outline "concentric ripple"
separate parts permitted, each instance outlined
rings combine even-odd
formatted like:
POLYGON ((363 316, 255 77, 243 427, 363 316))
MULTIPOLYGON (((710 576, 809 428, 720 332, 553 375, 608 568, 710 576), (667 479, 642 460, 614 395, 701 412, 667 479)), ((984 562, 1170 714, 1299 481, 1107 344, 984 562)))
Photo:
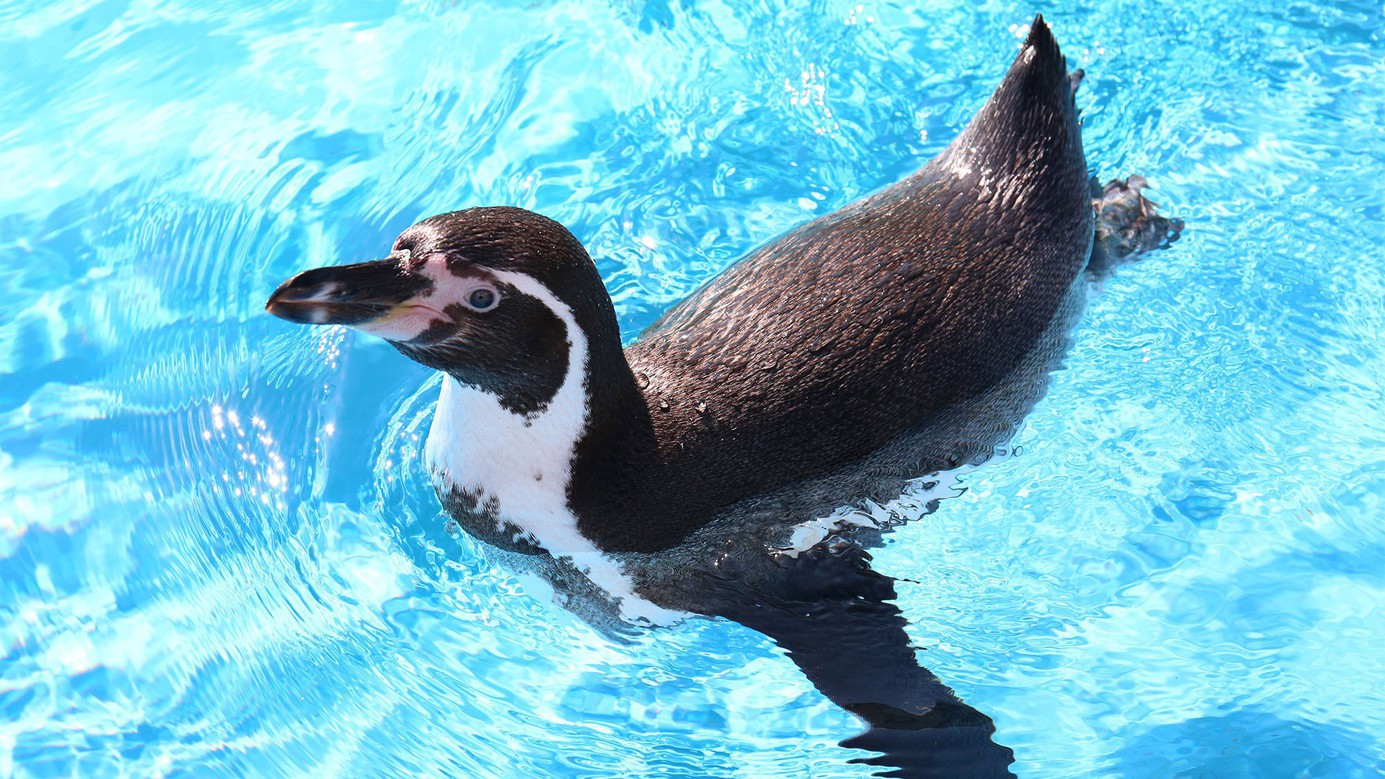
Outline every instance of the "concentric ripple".
POLYGON ((324 775, 861 777, 870 773, 835 743, 856 731, 763 637, 733 625, 697 620, 616 643, 583 626, 495 552, 448 535, 419 461, 437 382, 385 346, 337 329, 306 331, 265 317, 262 302, 278 282, 304 267, 382 257, 396 233, 420 217, 469 205, 506 203, 537 209, 568 224, 597 258, 628 338, 754 245, 908 173, 950 141, 996 83, 1035 10, 1042 10, 1085 80, 1080 97, 1089 162, 1099 176, 1146 174, 1164 208, 1189 224, 1177 246, 1107 281, 1076 334, 1076 346, 1007 458, 963 478, 966 493, 896 533, 875 560, 895 577, 925 663, 995 721, 1023 776, 1370 776, 1385 771, 1385 329, 1385 26, 1378 2, 1017 4, 723 1, 258 3, 0 2, 0 445, 0 776, 324 775))

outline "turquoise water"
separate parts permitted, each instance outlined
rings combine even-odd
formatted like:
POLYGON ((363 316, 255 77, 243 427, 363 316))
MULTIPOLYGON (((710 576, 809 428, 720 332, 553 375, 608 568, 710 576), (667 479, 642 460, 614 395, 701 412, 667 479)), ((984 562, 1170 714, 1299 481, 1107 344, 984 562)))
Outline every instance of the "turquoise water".
POLYGON ((594 633, 471 542, 450 542, 416 455, 437 383, 386 345, 339 329, 309 331, 265 316, 262 302, 280 281, 302 268, 376 258, 416 218, 468 205, 507 203, 536 209, 566 223, 598 259, 628 336, 760 241, 903 176, 945 146, 997 83, 1035 11, 1044 12, 1073 65, 1088 70, 1081 96, 1089 161, 1100 176, 1146 174, 1163 208, 1189 225, 1177 246, 1107 281, 1076 333, 1076 348, 1016 442, 1019 454, 964 478, 967 491, 896 534, 876 562, 895 577, 925 663, 994 721, 1022 776, 1373 776, 1385 771, 1385 101, 1385 13, 1377 2, 1036 3, 749 2, 327 3, 52 2, 0 2, 0 488, 0 776, 322 775, 866 777, 836 742, 857 730, 764 637, 727 622, 693 621, 617 644, 594 633))

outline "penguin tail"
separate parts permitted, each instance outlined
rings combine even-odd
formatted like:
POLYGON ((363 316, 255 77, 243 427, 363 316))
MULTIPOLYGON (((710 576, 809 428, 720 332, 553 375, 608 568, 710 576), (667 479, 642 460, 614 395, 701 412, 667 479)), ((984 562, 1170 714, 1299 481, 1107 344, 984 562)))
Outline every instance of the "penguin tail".
POLYGON ((964 133, 980 135, 971 142, 1007 152, 1005 141, 1048 136, 1057 142, 1057 151, 1083 153, 1074 96, 1083 74, 1080 70, 1070 76, 1066 60, 1051 29, 1039 13, 1033 21, 1027 36, 1000 85, 964 133))
POLYGON ((1057 41, 1045 20, 1042 13, 1037 13, 1030 26, 1029 33, 1024 44, 1024 48, 1033 47, 1040 57, 1048 59, 1051 64, 1056 64, 1060 70, 1065 73, 1064 62, 1057 41))
POLYGON ((968 179, 984 179, 1020 182, 1034 202, 1042 202, 1053 208, 1086 211, 1088 174, 1074 94, 1081 72, 1070 75, 1057 41, 1041 14, 1034 19, 1026 39, 998 87, 962 133, 929 167, 968 179))

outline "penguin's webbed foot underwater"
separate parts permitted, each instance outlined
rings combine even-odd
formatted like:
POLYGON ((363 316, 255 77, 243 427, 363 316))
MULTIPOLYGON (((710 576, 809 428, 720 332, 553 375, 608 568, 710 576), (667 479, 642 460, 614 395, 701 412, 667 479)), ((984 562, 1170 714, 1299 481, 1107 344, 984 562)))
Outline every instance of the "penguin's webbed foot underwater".
POLYGON ((1182 220, 1165 217, 1156 212, 1156 204, 1144 197, 1143 192, 1148 182, 1141 176, 1133 175, 1124 180, 1115 178, 1102 186, 1095 177, 1091 179, 1092 199, 1096 222, 1091 256, 1087 269, 1088 277, 1096 281, 1109 275, 1119 266, 1135 261, 1149 252, 1167 248, 1180 237, 1184 226, 1182 220))
POLYGON ((594 624, 645 625, 696 615, 732 619, 774 639, 821 692, 870 726, 846 745, 881 753, 864 762, 891 767, 895 776, 1008 776, 1013 753, 993 741, 994 725, 916 661, 891 579, 871 569, 866 551, 889 526, 835 522, 841 508, 886 503, 925 475, 979 463, 1007 440, 1040 397, 1061 359, 1091 280, 1176 239, 1182 224, 1156 214, 1138 176, 1095 189, 1088 173, 1074 99, 1077 84, 1041 16, 997 89, 956 141, 915 175, 766 243, 679 304, 625 349, 611 299, 583 245, 557 222, 515 207, 474 208, 428 218, 402 233, 384 260, 307 271, 282 284, 266 305, 271 314, 302 324, 343 324, 386 339, 408 358, 445 373, 425 456, 445 511, 457 527, 532 564, 568 596, 565 604, 594 624))

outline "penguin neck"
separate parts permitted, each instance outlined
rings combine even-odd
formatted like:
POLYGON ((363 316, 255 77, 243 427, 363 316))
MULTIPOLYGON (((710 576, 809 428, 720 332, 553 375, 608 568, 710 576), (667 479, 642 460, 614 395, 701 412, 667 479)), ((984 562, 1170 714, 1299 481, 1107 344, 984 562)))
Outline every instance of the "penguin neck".
POLYGON ((442 493, 461 493, 497 520, 514 528, 515 540, 536 544, 559 556, 583 550, 566 503, 566 491, 571 479, 576 447, 589 424, 591 404, 588 393, 590 357, 589 340, 570 308, 544 286, 526 275, 510 274, 503 280, 546 305, 564 325, 568 360, 556 389, 540 407, 522 411, 486 385, 469 382, 466 374, 447 371, 427 443, 427 458, 442 493))
POLYGON ((622 551, 645 548, 649 545, 632 541, 658 534, 657 526, 665 513, 657 503, 663 492, 665 466, 648 406, 620 344, 618 333, 614 328, 609 338, 594 346, 591 358, 591 381, 589 422, 575 450, 573 477, 569 491, 570 505, 584 534, 603 549, 622 551))
POLYGON ((449 373, 445 378, 427 445, 427 458, 441 493, 458 493, 489 514, 516 540, 537 545, 556 557, 570 557, 583 569, 591 566, 584 560, 609 550, 611 540, 641 535, 641 528, 624 526, 646 514, 631 509, 647 503, 647 486, 656 481, 660 457, 650 416, 622 348, 614 310, 602 287, 601 301, 579 300, 571 307, 539 283, 517 278, 506 280, 545 303, 564 324, 568 340, 567 367, 557 390, 541 409, 524 415, 504 405, 501 398, 449 373))

